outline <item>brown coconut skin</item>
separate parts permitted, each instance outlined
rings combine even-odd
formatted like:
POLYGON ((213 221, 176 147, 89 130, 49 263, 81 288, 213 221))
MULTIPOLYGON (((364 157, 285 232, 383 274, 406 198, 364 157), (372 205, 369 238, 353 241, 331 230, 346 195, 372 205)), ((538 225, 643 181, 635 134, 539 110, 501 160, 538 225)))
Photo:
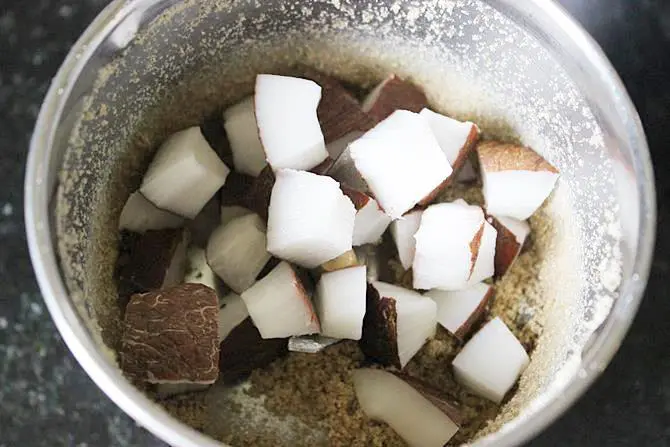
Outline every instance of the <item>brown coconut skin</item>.
POLYGON ((247 377, 255 369, 265 367, 275 360, 288 354, 288 339, 284 338, 272 339, 264 339, 249 317, 236 327, 230 333, 220 344, 220 354, 219 361, 220 379, 227 384, 234 384, 247 377))
POLYGON ((366 312, 363 322, 362 338, 359 342, 359 346, 367 358, 384 366, 392 366, 402 369, 398 353, 397 342, 397 315, 395 298, 387 297, 382 297, 374 286, 368 283, 366 295, 366 312))
POLYGON ((452 183, 457 176, 458 171, 463 167, 469 156, 473 151, 476 146, 479 139, 479 132, 476 126, 473 125, 472 129, 464 146, 459 152, 459 155, 454 163, 452 167, 453 171, 449 177, 448 177, 428 195, 418 203, 418 206, 425 207, 431 204, 445 188, 452 184, 452 183))
POLYGON ((219 311, 217 294, 214 290, 201 284, 182 284, 165 289, 133 295, 126 308, 120 354, 121 368, 130 379, 146 383, 190 383, 211 384, 217 379, 219 372, 218 315, 219 311))
POLYGON ((422 90, 411 83, 403 80, 394 74, 392 74, 383 81, 378 96, 368 109, 367 114, 377 123, 381 122, 397 110, 408 110, 417 113, 428 106, 428 101, 426 95, 422 90))
POLYGON ((457 425, 460 426, 463 424, 464 418, 460 404, 456 398, 432 386, 423 380, 413 377, 406 373, 400 372, 390 372, 405 382, 417 391, 439 409, 457 425))
POLYGON ((506 227, 493 217, 490 219, 492 225, 497 231, 496 246, 496 250, 494 262, 494 277, 498 279, 502 278, 511 267, 519 255, 523 247, 517 240, 515 235, 506 227))
POLYGON ((359 102, 352 93, 335 78, 327 74, 314 69, 310 67, 300 66, 298 70, 303 78, 309 79, 320 85, 322 89, 321 99, 317 109, 317 114, 324 137, 325 143, 329 144, 354 131, 366 131, 372 128, 376 123, 370 115, 364 112, 359 102))
POLYGON ((149 230, 144 233, 137 233, 126 231, 121 231, 119 254, 115 267, 119 304, 120 308, 124 310, 132 295, 136 293, 142 293, 178 284, 183 277, 186 266, 186 248, 189 236, 187 231, 180 229, 166 229, 164 230, 149 230), (177 271, 169 271, 174 262, 177 271))
POLYGON ((486 295, 483 297, 478 306, 470 316, 453 335, 460 340, 463 341, 468 337, 472 330, 486 315, 489 305, 492 301, 495 294, 493 287, 490 287, 486 295))
POLYGON ((251 185, 247 193, 243 202, 245 207, 259 215, 263 221, 267 221, 270 202, 272 191, 276 178, 272 169, 268 164, 261 172, 251 185))
POLYGON ((545 171, 558 174, 558 170, 532 149, 521 145, 505 143, 494 141, 483 141, 476 148, 479 159, 481 169, 487 172, 514 171, 520 170, 538 172, 545 171))

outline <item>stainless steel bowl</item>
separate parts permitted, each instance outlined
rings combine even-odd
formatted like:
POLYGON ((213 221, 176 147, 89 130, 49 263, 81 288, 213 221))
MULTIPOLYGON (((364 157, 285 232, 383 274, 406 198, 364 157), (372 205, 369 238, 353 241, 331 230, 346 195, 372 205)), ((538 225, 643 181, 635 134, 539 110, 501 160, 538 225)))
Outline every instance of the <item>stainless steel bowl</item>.
POLYGON ((30 253, 45 301, 64 340, 87 373, 110 398, 140 424, 175 447, 219 445, 214 440, 179 423, 127 382, 117 367, 109 346, 114 344, 113 315, 104 313, 111 256, 103 246, 113 232, 119 204, 137 180, 125 172, 141 170, 152 150, 138 136, 147 135, 150 142, 175 129, 196 122, 212 106, 211 96, 225 90, 218 102, 233 100, 248 92, 253 72, 280 69, 295 60, 306 60, 355 82, 368 82, 392 70, 424 84, 433 103, 453 114, 477 118, 491 133, 510 128, 561 169, 563 176, 554 216, 566 230, 557 250, 567 259, 542 280, 565 284, 555 291, 561 303, 553 307, 530 371, 512 408, 504 409, 496 431, 482 435, 475 445, 515 446, 529 439, 561 415, 602 372, 618 348, 637 310, 648 277, 655 231, 655 195, 648 149, 638 116, 619 78, 596 44, 558 5, 546 0, 432 0, 414 1, 302 0, 290 3, 238 1, 116 0, 103 11, 75 45, 51 85, 36 126, 27 167, 25 211, 30 253), (147 125, 149 116, 162 110, 181 110, 176 117, 161 115, 160 126, 147 125), (137 153, 128 153, 129 146, 145 148, 137 153))

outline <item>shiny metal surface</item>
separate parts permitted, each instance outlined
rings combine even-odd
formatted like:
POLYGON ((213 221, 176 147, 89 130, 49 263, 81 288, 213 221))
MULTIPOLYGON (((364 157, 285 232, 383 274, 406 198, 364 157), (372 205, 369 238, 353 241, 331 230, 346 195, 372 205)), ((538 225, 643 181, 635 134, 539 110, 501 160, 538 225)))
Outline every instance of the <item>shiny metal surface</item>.
MULTIPOLYGON (((644 134, 636 112, 620 80, 596 44, 559 6, 545 0, 490 0, 485 2, 510 18, 536 39, 558 62, 578 88, 605 134, 616 179, 619 203, 626 211, 622 216, 624 275, 613 309, 584 351, 578 373, 561 386, 560 397, 547 400, 521 423, 481 440, 477 445, 517 445, 527 440, 561 415, 588 387, 612 358, 631 323, 643 294, 651 261, 655 229, 655 199, 653 175, 644 134)), ((64 340, 82 366, 101 389, 118 405, 139 423, 157 436, 176 446, 206 446, 219 444, 173 419, 126 381, 118 370, 101 351, 71 299, 59 266, 53 221, 53 200, 58 182, 58 175, 67 147, 67 139, 98 74, 98 70, 116 57, 133 41, 133 37, 154 18, 178 0, 113 1, 100 15, 75 45, 53 82, 40 113, 31 145, 26 177, 25 204, 26 225, 32 260, 45 301, 64 340)))

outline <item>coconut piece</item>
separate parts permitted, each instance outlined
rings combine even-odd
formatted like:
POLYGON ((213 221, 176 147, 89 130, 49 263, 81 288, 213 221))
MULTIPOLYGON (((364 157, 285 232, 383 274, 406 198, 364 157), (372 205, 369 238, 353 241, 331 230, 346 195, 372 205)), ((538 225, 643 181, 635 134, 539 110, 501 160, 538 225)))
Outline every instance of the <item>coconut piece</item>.
POLYGON ((386 283, 380 282, 374 282, 367 287, 367 302, 360 347, 367 357, 386 366, 395 366, 402 369, 420 349, 428 339, 434 336, 436 328, 436 317, 437 307, 435 302, 429 298, 424 297, 417 292, 386 283))
POLYGON ((457 398, 444 390, 438 389, 426 382, 403 372, 393 371, 389 372, 404 381, 417 391, 424 397, 437 407, 457 425, 462 425, 465 419, 460 403, 457 398))
POLYGON ((468 286, 476 284, 494 276, 495 268, 496 244, 497 236, 497 232, 493 226, 489 223, 485 221, 483 228, 478 244, 478 250, 477 257, 468 282, 468 286))
POLYGON ((265 153, 260 138, 254 110, 254 97, 250 96, 225 110, 223 114, 224 126, 229 143, 231 148, 235 170, 241 173, 254 177, 258 176, 267 164, 265 157, 265 153))
POLYGON ((201 284, 181 284, 167 289, 133 295, 126 309, 120 356, 122 369, 128 377, 134 380, 150 383, 183 383, 212 384, 218 376, 219 349, 218 336, 218 300, 215 291, 201 284))
POLYGON ((416 246, 416 242, 414 236, 418 230, 421 223, 421 217, 423 214, 423 210, 415 210, 406 214, 401 218, 392 222, 390 228, 391 234, 395 243, 400 261, 405 270, 409 270, 412 266, 414 259, 416 246))
MULTIPOLYGON (((328 145, 353 131, 366 131, 372 128, 376 124, 367 113, 365 113, 357 99, 335 78, 311 68, 303 67, 305 77, 314 81, 322 87, 321 99, 317 109, 317 113, 326 144, 328 145)), ((333 159, 337 159, 341 152, 330 152, 331 147, 327 145, 330 155, 333 159)))
POLYGON ((325 272, 330 272, 360 265, 359 264, 356 254, 354 250, 349 250, 341 255, 321 265, 322 270, 325 272))
POLYGON ((363 321, 366 311, 366 292, 367 286, 365 266, 356 266, 332 272, 324 273, 321 277, 316 289, 315 307, 321 326, 321 335, 332 338, 357 340, 361 338, 363 321))
POLYGON ((357 210, 354 227, 353 238, 353 245, 358 246, 366 244, 378 244, 383 234, 391 223, 392 219, 380 208, 376 200, 364 193, 344 185, 340 185, 342 190, 352 202, 357 210))
POLYGON ((377 122, 382 121, 398 110, 407 110, 418 113, 428 105, 428 101, 422 90, 410 83, 401 79, 394 74, 391 74, 368 94, 362 105, 362 110, 377 122))
POLYGON ((497 231, 497 235, 495 255, 495 274, 496 278, 500 278, 509 270, 520 253, 522 249, 526 239, 530 233, 530 227, 527 222, 507 217, 491 217, 490 222, 497 231))
POLYGON ((530 360, 521 344, 500 318, 495 318, 479 330, 463 348, 453 361, 454 374, 458 382, 480 396, 500 404, 506 394, 516 382, 518 378, 528 365, 530 360))
POLYGON ((161 399, 181 394, 204 391, 211 386, 208 384, 186 383, 166 383, 162 384, 157 384, 154 391, 159 399, 161 399))
POLYGON ((306 268, 314 268, 352 249, 352 238, 356 211, 352 203, 341 191, 338 183, 330 178, 303 171, 283 169, 278 171, 270 202, 268 224, 268 251, 279 258, 287 260, 306 268))
MULTIPOLYGON (((244 198, 240 203, 240 205, 256 213, 265 221, 267 220, 272 191, 276 179, 275 174, 271 167, 267 166, 252 183, 245 194, 244 198)), ((321 175, 325 175, 329 171, 333 161, 328 157, 324 162, 311 170, 310 172, 321 175)))
POLYGON ((219 333, 218 331, 219 342, 221 342, 240 324, 249 317, 249 315, 246 306, 240 296, 234 293, 230 293, 223 298, 220 302, 219 317, 219 333))
POLYGON ((191 219, 195 218, 205 205, 224 184, 230 171, 207 142, 198 127, 193 127, 186 130, 178 132, 169 137, 161 146, 154 157, 144 177, 140 190, 143 195, 155 205, 160 208, 191 219))
POLYGON ((205 250, 199 247, 191 245, 193 246, 188 247, 186 255, 187 261, 187 266, 183 282, 186 283, 191 283, 202 284, 211 288, 217 292, 218 286, 216 275, 209 265, 208 266, 205 250))
POLYGON ((328 150, 330 154, 341 154, 335 160, 333 165, 327 173, 330 176, 341 183, 360 191, 368 192, 368 186, 357 169, 351 155, 349 144, 364 135, 365 132, 355 131, 348 134, 328 145, 328 150))
POLYGON ((253 370, 267 366, 277 359, 285 356, 288 352, 288 340, 285 338, 263 339, 251 319, 247 318, 233 329, 225 338, 220 345, 220 359, 219 363, 220 373, 220 379, 227 384, 236 383, 250 374, 253 370))
POLYGON ((184 277, 186 266, 186 253, 190 238, 187 230, 179 229, 171 229, 169 230, 150 230, 142 234, 136 233, 122 232, 121 248, 116 267, 116 276, 118 280, 118 290, 121 309, 125 308, 132 294, 167 288, 180 283, 184 277))
POLYGON ((221 220, 221 204, 219 195, 215 195, 202 209, 194 219, 186 221, 186 228, 190 231, 192 243, 200 247, 205 248, 211 235, 220 224, 221 220))
POLYGON ((350 144, 350 154, 358 170, 381 207, 392 219, 397 219, 418 204, 429 202, 441 189, 446 180, 452 173, 452 169, 427 123, 417 113, 399 110, 361 137, 350 144))
POLYGON ((160 209, 148 200, 138 191, 130 195, 121 212, 119 219, 119 229, 138 233, 142 233, 148 230, 157 230, 181 228, 184 224, 184 218, 175 214, 160 209))
POLYGON ((319 333, 320 329, 319 322, 309 297, 302 282, 297 275, 294 269, 286 262, 281 262, 277 267, 241 295, 247 307, 249 313, 255 325, 259 330, 263 338, 283 338, 294 336, 319 333))
POLYGON ((558 170, 550 164, 532 149, 518 145, 495 142, 486 142, 479 145, 477 149, 483 183, 483 192, 486 204, 487 213, 499 217, 503 216, 515 218, 519 220, 526 220, 538 209, 552 192, 559 177, 558 170))
POLYGON ((306 335, 302 336, 291 337, 288 342, 288 350, 291 352, 299 352, 303 353, 314 354, 322 351, 326 348, 341 341, 340 339, 326 337, 319 335, 306 335))
POLYGON ((466 289, 458 291, 443 291, 436 289, 429 291, 424 295, 434 300, 437 304, 437 321, 452 334, 459 339, 462 340, 467 336, 473 325, 479 321, 484 314, 489 303, 493 297, 494 291, 492 287, 483 283, 478 283, 466 289))
POLYGON ((328 155, 317 115, 317 109, 321 96, 321 87, 313 81, 299 78, 265 74, 257 75, 255 90, 255 113, 260 137, 268 163, 275 170, 288 168, 293 169, 308 170, 323 162, 328 155))
POLYGON ((241 206, 221 206, 221 224, 225 225, 238 218, 252 214, 252 211, 246 208, 241 206))
POLYGON ((387 423, 409 446, 418 447, 443 447, 457 432, 459 428, 452 418, 449 412, 445 412, 442 406, 435 405, 434 400, 428 397, 438 393, 428 387, 416 388, 412 384, 389 372, 373 369, 358 369, 351 374, 357 399, 364 413, 371 419, 387 423))
POLYGON ((435 112, 425 107, 419 114, 426 120, 431 128, 441 148, 454 171, 460 170, 467 160, 470 153, 476 144, 479 137, 479 129, 473 122, 462 122, 435 112))
POLYGON ((482 209, 476 206, 472 206, 459 202, 453 202, 434 205, 425 210, 421 218, 420 226, 414 237, 416 241, 416 250, 413 265, 413 284, 415 289, 429 290, 435 288, 446 290, 459 290, 467 287, 468 283, 474 272, 481 242, 486 223, 482 209))
POLYGON ((208 262, 212 269, 234 292, 242 293, 255 283, 257 277, 271 256, 266 250, 267 240, 265 232, 265 227, 259 216, 255 214, 250 214, 238 218, 225 225, 221 225, 212 235, 208 243, 206 251, 208 262))

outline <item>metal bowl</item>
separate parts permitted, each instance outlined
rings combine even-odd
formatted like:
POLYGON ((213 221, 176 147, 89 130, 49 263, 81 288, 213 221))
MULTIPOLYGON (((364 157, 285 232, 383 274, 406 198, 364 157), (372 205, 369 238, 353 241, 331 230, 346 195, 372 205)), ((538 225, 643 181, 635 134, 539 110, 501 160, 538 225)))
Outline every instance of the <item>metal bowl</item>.
POLYGON ((64 340, 87 373, 110 398, 141 425, 173 445, 182 447, 220 445, 171 417, 125 379, 113 359, 116 326, 105 302, 112 300, 109 245, 115 238, 115 219, 157 141, 169 132, 195 123, 214 108, 248 94, 254 72, 280 70, 295 61, 305 61, 357 83, 369 83, 391 70, 424 85, 432 102, 449 113, 478 120, 486 132, 516 134, 560 168, 564 176, 551 208, 558 225, 566 229, 557 243, 559 258, 541 281, 560 285, 553 290, 551 314, 519 393, 503 410, 492 431, 483 433, 474 444, 504 446, 522 444, 560 416, 604 370, 621 343, 637 311, 648 276, 655 233, 655 194, 648 148, 638 116, 619 78, 597 45, 560 7, 547 0, 462 0, 382 1, 330 0, 283 2, 140 0, 114 1, 102 12, 74 46, 52 84, 39 115, 29 154, 25 190, 25 213, 31 257, 45 301, 64 340))

